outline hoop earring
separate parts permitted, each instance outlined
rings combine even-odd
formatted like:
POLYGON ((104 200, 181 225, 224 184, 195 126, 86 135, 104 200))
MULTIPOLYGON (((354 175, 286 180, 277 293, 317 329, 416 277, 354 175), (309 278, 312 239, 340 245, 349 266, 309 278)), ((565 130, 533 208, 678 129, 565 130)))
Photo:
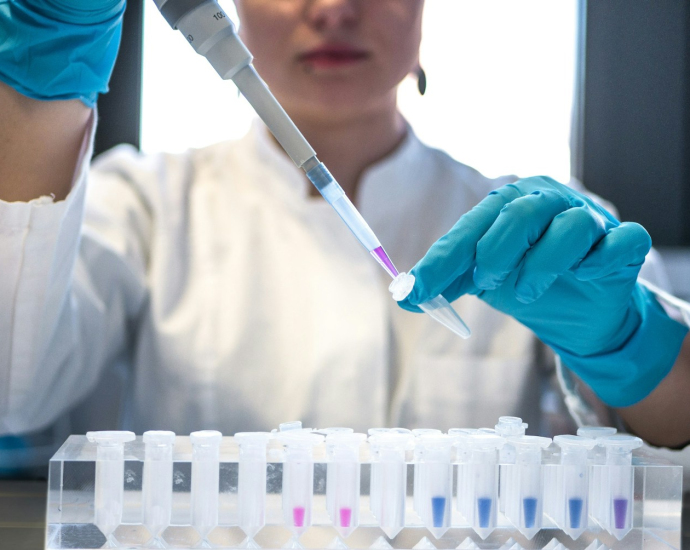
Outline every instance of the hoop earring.
POLYGON ((426 91, 427 85, 427 78, 424 69, 419 65, 416 71, 417 81, 417 87, 420 95, 424 96, 426 91))

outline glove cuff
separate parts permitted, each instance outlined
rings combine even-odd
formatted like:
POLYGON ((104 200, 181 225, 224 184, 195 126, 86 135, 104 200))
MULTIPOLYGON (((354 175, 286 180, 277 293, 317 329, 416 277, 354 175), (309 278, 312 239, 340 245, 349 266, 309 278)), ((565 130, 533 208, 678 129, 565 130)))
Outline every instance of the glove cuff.
POLYGON ((671 370, 677 358, 688 328, 669 317, 650 292, 638 284, 633 293, 633 299, 641 318, 641 323, 634 333, 617 349, 608 353, 584 357, 573 354, 555 346, 551 346, 567 367, 574 371, 607 405, 617 408, 631 406, 648 396, 671 370))
POLYGON ((98 94, 108 92, 108 81, 111 75, 119 47, 124 9, 124 2, 113 16, 102 22, 91 24, 81 24, 57 20, 42 13, 26 3, 17 1, 0 4, 0 41, 0 79, 23 95, 40 100, 56 100, 79 99, 89 107, 94 107, 98 94))

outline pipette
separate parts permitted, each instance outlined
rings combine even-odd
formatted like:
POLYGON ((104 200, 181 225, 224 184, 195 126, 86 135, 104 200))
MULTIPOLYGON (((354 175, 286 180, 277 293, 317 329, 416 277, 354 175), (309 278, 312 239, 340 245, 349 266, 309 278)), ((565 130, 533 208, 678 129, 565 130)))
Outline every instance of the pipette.
POLYGON ((327 472, 327 493, 328 511, 334 526, 342 538, 347 538, 359 525, 359 500, 361 465, 359 460, 361 444, 366 440, 366 434, 340 432, 333 432, 326 436, 326 446, 328 459, 327 472))
POLYGON ((265 432, 243 432, 235 434, 234 438, 239 447, 239 470, 238 481, 239 525, 248 537, 244 546, 249 546, 254 537, 265 525, 266 501, 266 472, 267 464, 266 453, 268 441, 272 438, 272 434, 265 432))
POLYGON ((160 535, 170 525, 172 505, 173 453, 175 438, 175 433, 170 431, 148 431, 143 434, 145 449, 142 492, 144 519, 144 524, 151 535, 155 543, 161 545, 160 535))
POLYGON ((87 432, 86 436, 89 442, 97 443, 94 500, 94 523, 107 539, 109 545, 117 546, 116 542, 111 539, 115 530, 122 521, 124 498, 124 443, 135 440, 135 433, 127 431, 98 431, 96 432, 87 432))
MULTIPOLYGON (((248 101, 298 168, 303 169, 308 178, 324 198, 329 203, 360 242, 394 280, 400 275, 375 234, 322 162, 317 158, 316 153, 297 128, 252 65, 253 57, 237 34, 233 23, 215 0, 155 0, 155 4, 171 27, 180 31, 197 53, 205 57, 223 79, 232 79, 242 94, 248 101)), ((444 297, 440 295, 418 307, 457 334, 465 338, 469 337, 470 331, 444 297)))
POLYGON ((190 437, 192 448, 191 512, 192 524, 204 541, 209 534, 218 524, 219 486, 219 466, 220 446, 222 439, 222 433, 213 430, 191 432, 190 437))

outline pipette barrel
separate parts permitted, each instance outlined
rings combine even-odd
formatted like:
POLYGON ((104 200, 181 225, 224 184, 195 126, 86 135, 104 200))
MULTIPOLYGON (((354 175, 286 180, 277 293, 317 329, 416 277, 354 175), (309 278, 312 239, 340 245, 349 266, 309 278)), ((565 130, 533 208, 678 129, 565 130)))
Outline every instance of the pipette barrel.
POLYGON ((109 541, 111 536, 122 520, 124 489, 124 443, 135 440, 135 433, 126 431, 101 431, 99 432, 89 432, 85 435, 89 441, 97 444, 94 498, 94 523, 109 541))
POLYGON ((219 482, 219 450, 222 439, 222 434, 214 430, 191 432, 190 437, 192 445, 191 515, 192 525, 204 540, 218 524, 219 482))
POLYGON ((238 503, 239 509, 239 525, 250 540, 265 526, 266 496, 266 469, 267 465, 266 454, 267 444, 272 435, 266 432, 241 432, 234 435, 239 447, 238 503))
POLYGON ((143 434, 145 449, 142 492, 144 519, 144 525, 154 538, 158 538, 165 529, 170 525, 172 504, 173 451, 175 439, 174 431, 148 431, 143 434))

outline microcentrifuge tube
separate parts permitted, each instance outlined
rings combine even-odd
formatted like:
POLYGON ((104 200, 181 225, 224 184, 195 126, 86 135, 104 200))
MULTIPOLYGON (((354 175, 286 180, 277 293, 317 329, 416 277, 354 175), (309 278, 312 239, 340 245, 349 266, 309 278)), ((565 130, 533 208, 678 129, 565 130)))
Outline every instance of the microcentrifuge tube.
POLYGON ((555 502, 556 509, 551 515, 561 529, 573 539, 577 539, 586 529, 588 525, 588 452, 596 445, 596 441, 591 439, 573 435, 559 435, 554 438, 554 442, 561 448, 560 456, 559 478, 555 487, 551 487, 547 489, 557 491, 555 502))
POLYGON ((528 425, 522 422, 522 418, 509 416, 501 416, 498 422, 495 426, 495 433, 500 436, 506 438, 506 442, 499 452, 499 510, 505 513, 505 498, 506 486, 505 465, 515 464, 516 452, 514 447, 507 438, 523 436, 528 425))
MULTIPOLYGON (((470 330, 450 304, 442 295, 438 295, 430 300, 418 305, 421 310, 453 332, 463 338, 469 338, 471 334, 470 330)), ((413 275, 401 271, 390 284, 389 289, 394 300, 399 301, 404 300, 409 294, 414 286, 415 280, 413 275)))
POLYGON ((267 445, 273 434, 265 432, 241 432, 235 434, 234 439, 239 446, 238 491, 239 526, 247 536, 247 543, 252 540, 255 536, 265 525, 266 499, 266 474, 267 462, 266 455, 267 445))
POLYGON ((218 524, 219 484, 219 466, 220 446, 222 439, 222 433, 213 430, 191 432, 190 437, 192 448, 191 512, 192 525, 204 540, 218 524))
POLYGON ((359 526, 359 508, 360 476, 361 470, 359 458, 361 445, 366 439, 366 434, 354 433, 332 432, 326 436, 326 448, 328 460, 327 469, 327 502, 330 507, 328 511, 334 526, 342 538, 346 538, 359 526))
POLYGON ((296 538, 302 535, 307 528, 311 526, 314 478, 313 448, 324 441, 323 436, 308 431, 289 431, 280 433, 276 436, 283 444, 285 448, 285 454, 283 466, 282 500, 283 504, 283 517, 286 524, 296 538))
POLYGON ((142 435, 145 448, 142 491, 144 525, 151 535, 154 541, 161 542, 159 538, 164 530, 170 525, 172 508, 173 458, 173 452, 175 440, 175 432, 167 431, 147 431, 142 435))
POLYGON ((643 442, 640 438, 622 434, 608 437, 600 441, 606 449, 606 473, 604 477, 605 485, 601 495, 607 502, 608 518, 606 529, 619 540, 623 539, 632 528, 632 524, 634 496, 634 482, 632 460, 632 451, 642 446, 643 442))
POLYGON ((110 545, 115 544, 111 539, 113 533, 122 520, 124 489, 124 444, 135 439, 135 433, 127 431, 99 431, 86 433, 87 441, 97 444, 96 458, 94 506, 94 523, 104 535, 110 545))
POLYGON ((419 492, 419 507, 418 511, 424 524, 437 540, 442 537, 450 526, 453 476, 451 461, 451 452, 454 441, 452 437, 444 434, 424 434, 416 438, 416 448, 423 449, 418 454, 420 461, 418 465, 419 481, 416 488, 419 492))
POLYGON ((471 501, 466 506, 469 511, 471 527, 482 539, 486 539, 496 526, 497 516, 498 482, 498 473, 497 469, 499 449, 503 446, 505 440, 498 435, 485 433, 477 433, 468 440, 472 451, 472 457, 470 467, 470 492, 464 497, 471 501))
POLYGON ((597 444, 588 454, 588 459, 590 467, 589 472, 589 500, 590 514, 593 518, 602 528, 606 529, 607 516, 608 512, 607 503, 606 499, 600 495, 604 484, 603 478, 606 460, 606 448, 600 443, 603 439, 616 434, 617 429, 612 427, 588 426, 584 426, 577 429, 577 435, 596 440, 597 444))
POLYGON ((509 438, 508 442, 516 452, 514 464, 505 467, 506 479, 504 498, 506 507, 505 512, 506 516, 521 533, 530 541, 542 526, 543 496, 542 451, 552 443, 550 438, 523 435, 509 438))
MULTIPOLYGON (((332 433, 354 433, 353 428, 337 427, 330 427, 316 430, 315 433, 322 435, 325 437, 332 433)), ((336 516, 335 511, 335 506, 333 498, 334 494, 327 491, 326 498, 326 507, 330 518, 334 521, 336 516)), ((332 479, 335 470, 327 467, 326 482, 327 487, 335 483, 332 479)))
POLYGON ((384 533, 390 538, 394 538, 404 526, 405 520, 406 489, 407 477, 406 451, 413 448, 414 439, 410 432, 398 432, 392 430, 369 436, 371 452, 372 467, 376 466, 378 470, 377 475, 371 477, 371 494, 377 496, 371 500, 372 504, 372 511, 384 533))
POLYGON ((478 432, 476 429, 455 428, 448 431, 449 436, 453 439, 453 447, 455 451, 455 462, 457 466, 458 477, 456 495, 456 509, 469 524, 470 522, 472 508, 470 499, 468 499, 470 481, 470 468, 472 456, 472 450, 469 442, 471 437, 478 432))
MULTIPOLYGON (((413 510, 418 513, 421 509, 419 499, 420 495, 419 482, 420 477, 419 470, 419 463, 424 450, 423 446, 415 444, 414 453, 414 467, 413 490, 413 510)), ((428 434, 442 434, 441 430, 433 429, 413 429, 412 433, 417 440, 421 435, 428 434)))

